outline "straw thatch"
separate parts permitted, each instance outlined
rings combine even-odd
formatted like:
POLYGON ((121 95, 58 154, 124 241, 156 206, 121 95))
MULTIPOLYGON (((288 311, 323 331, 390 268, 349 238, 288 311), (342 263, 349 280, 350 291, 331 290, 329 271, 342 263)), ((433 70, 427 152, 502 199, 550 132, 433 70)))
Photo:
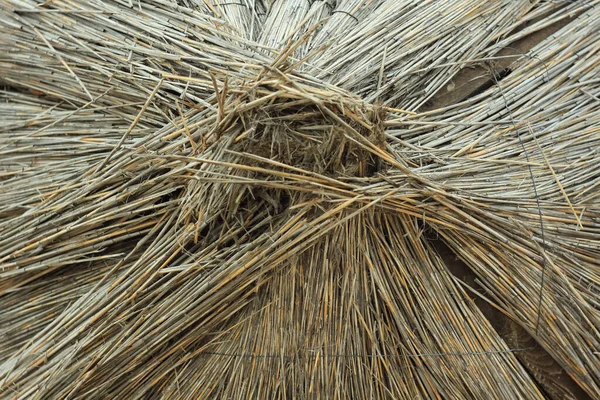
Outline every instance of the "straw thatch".
POLYGON ((524 328, 592 398, 600 398, 600 61, 600 1, 456 0, 441 2, 378 0, 319 1, 91 0, 80 4, 69 1, 2 0, 0 11, 0 263, 0 399, 262 398, 544 398, 544 392, 515 356, 532 348, 509 348, 471 298, 480 296, 524 328), (492 87, 458 104, 425 112, 421 109, 462 69, 495 61, 499 51, 524 35, 569 18, 573 21, 525 54, 515 57, 504 80, 492 74, 492 87), (431 242, 440 239, 476 273, 481 290, 469 287, 451 274, 431 242))

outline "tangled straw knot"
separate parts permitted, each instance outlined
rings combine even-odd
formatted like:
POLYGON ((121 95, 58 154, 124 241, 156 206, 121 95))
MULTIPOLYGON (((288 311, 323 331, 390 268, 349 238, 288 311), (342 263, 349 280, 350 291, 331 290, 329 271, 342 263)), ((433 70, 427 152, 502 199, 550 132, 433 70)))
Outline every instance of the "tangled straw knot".
POLYGON ((225 78, 223 87, 217 91, 217 101, 219 109, 219 120, 215 125, 214 135, 231 151, 247 153, 308 171, 330 176, 365 177, 380 171, 382 167, 381 153, 385 148, 384 125, 386 111, 384 107, 367 104, 347 91, 331 87, 324 90, 321 82, 313 81, 309 78, 284 73, 277 69, 267 68, 258 77, 256 81, 238 83, 232 86, 225 78))

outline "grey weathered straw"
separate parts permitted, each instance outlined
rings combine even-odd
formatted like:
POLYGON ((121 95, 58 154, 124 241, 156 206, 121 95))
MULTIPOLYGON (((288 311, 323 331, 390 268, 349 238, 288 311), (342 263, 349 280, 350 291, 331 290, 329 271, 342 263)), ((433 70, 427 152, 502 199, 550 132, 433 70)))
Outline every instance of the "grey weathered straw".
POLYGON ((528 331, 589 396, 600 399, 600 56, 600 2, 550 2, 523 0, 454 0, 442 2, 379 0, 317 1, 113 0, 65 1, 0 0, 0 282, 0 398, 44 399, 247 398, 544 398, 545 394, 516 356, 532 348, 510 348, 469 296, 480 296, 528 331), (461 103, 425 112, 424 107, 461 69, 499 59, 498 52, 523 35, 517 28, 528 23, 528 33, 577 17, 526 54, 515 56, 507 77, 461 103), (469 287, 452 275, 432 244, 432 232, 476 273, 481 290, 469 287))

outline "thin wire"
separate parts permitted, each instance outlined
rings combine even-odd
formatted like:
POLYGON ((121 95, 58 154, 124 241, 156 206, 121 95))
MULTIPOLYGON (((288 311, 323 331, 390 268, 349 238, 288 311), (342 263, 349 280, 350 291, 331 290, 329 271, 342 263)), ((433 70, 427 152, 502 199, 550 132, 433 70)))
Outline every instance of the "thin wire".
POLYGON ((348 12, 341 10, 336 10, 331 13, 332 15, 336 13, 342 13, 352 18, 357 22, 359 22, 359 19, 355 16, 348 12))
POLYGON ((499 90, 510 119, 528 164, 528 170, 532 181, 535 199, 538 211, 542 244, 542 270, 541 283, 538 302, 537 313, 537 318, 535 326, 535 335, 538 336, 539 327, 541 319, 541 311, 546 273, 546 265, 547 267, 545 251, 546 245, 544 231, 543 217, 537 188, 537 184, 534 176, 530 162, 530 159, 510 109, 502 87, 497 79, 495 72, 491 71, 492 76, 495 83, 499 90))
POLYGON ((494 354, 503 354, 530 351, 537 347, 527 347, 525 348, 517 348, 513 349, 497 350, 474 352, 460 352, 438 353, 413 353, 383 354, 325 354, 317 352, 312 352, 304 356, 300 353, 296 356, 280 354, 262 354, 240 353, 230 353, 205 351, 198 353, 202 355, 211 355, 238 358, 267 359, 285 359, 312 358, 388 358, 397 358, 395 357, 410 358, 439 357, 454 356, 474 356, 494 354))
POLYGON ((247 7, 247 5, 243 3, 233 2, 229 2, 225 3, 219 3, 214 5, 219 6, 223 6, 234 5, 238 5, 242 6, 247 7))

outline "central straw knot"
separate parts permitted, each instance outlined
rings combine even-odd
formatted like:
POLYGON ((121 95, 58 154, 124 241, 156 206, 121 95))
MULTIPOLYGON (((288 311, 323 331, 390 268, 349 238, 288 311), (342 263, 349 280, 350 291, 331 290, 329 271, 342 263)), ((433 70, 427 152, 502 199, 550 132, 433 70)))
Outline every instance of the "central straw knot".
POLYGON ((286 74, 274 69, 268 69, 253 82, 242 82, 230 86, 226 79, 217 94, 220 120, 216 128, 217 137, 228 142, 230 150, 247 153, 298 168, 325 175, 339 177, 363 177, 373 175, 383 167, 378 153, 385 148, 383 125, 385 112, 383 107, 367 104, 348 92, 306 76, 286 74))

